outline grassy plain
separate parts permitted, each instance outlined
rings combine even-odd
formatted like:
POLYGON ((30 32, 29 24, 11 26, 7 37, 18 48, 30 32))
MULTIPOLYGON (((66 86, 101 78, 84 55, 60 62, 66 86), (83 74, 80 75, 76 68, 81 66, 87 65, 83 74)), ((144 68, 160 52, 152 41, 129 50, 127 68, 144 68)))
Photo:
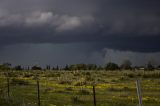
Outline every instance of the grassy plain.
POLYGON ((141 83, 142 96, 143 106, 160 106, 160 71, 146 71, 148 72, 140 71, 85 71, 80 71, 0 71, 0 106, 37 106, 37 83, 36 79, 38 78, 40 83, 40 96, 41 106, 93 106, 93 95, 92 86, 95 85, 96 91, 96 98, 97 106, 138 106, 138 102, 136 90, 136 85, 135 83, 136 79, 140 79, 141 83), (7 96, 7 76, 9 77, 10 93, 10 97, 7 96), (5 74, 8 73, 8 75, 5 74))

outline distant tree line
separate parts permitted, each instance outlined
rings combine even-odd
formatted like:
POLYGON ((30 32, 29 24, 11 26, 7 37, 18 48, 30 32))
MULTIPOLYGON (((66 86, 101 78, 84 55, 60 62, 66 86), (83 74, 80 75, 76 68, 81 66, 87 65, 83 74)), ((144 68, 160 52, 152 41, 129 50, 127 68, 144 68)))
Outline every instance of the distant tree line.
POLYGON ((64 70, 68 71, 79 70, 104 70, 108 71, 110 70, 112 71, 117 70, 121 71, 122 70, 140 70, 151 71, 157 69, 159 69, 160 71, 160 65, 156 67, 155 66, 153 63, 154 62, 149 61, 145 66, 135 66, 133 67, 131 62, 130 60, 126 60, 120 65, 119 65, 113 62, 108 62, 105 66, 101 67, 103 66, 99 66, 95 64, 77 64, 67 65, 65 66, 60 68, 58 65, 55 67, 51 67, 50 65, 46 65, 46 66, 47 67, 43 68, 37 65, 35 65, 31 67, 27 66, 29 67, 23 67, 20 65, 16 65, 18 66, 11 67, 11 64, 9 63, 5 63, 0 65, 0 70, 64 70))

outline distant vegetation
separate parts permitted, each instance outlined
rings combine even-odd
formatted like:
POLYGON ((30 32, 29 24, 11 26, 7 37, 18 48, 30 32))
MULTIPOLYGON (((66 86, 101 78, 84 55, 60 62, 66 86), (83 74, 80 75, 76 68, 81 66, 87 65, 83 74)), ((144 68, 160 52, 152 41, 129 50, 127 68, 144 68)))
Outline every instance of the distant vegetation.
POLYGON ((42 66, 35 65, 31 67, 31 66, 24 67, 20 65, 18 65, 13 67, 12 68, 10 63, 5 63, 0 65, 0 70, 64 70, 68 71, 79 70, 106 70, 107 71, 112 70, 110 71, 119 70, 143 70, 147 71, 160 70, 160 65, 156 66, 155 65, 152 61, 149 61, 146 65, 142 66, 132 66, 132 64, 130 60, 125 60, 121 65, 115 64, 117 63, 110 62, 105 65, 106 66, 101 66, 94 64, 75 64, 67 65, 63 67, 59 67, 58 65, 55 67, 48 65, 47 64, 45 68, 40 67, 42 66))

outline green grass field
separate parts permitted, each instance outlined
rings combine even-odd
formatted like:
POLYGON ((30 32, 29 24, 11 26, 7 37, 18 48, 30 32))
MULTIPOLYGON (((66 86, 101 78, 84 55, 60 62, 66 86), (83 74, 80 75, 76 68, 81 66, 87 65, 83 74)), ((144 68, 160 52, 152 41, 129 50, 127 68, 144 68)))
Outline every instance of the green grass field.
POLYGON ((7 79, 6 75, 7 71, 0 71, 0 106, 37 106, 38 101, 37 98, 37 83, 36 79, 38 78, 40 83, 40 96, 41 106, 93 106, 93 92, 92 88, 95 84, 96 92, 96 98, 97 106, 138 106, 138 101, 136 89, 136 79, 140 79, 141 83, 142 96, 143 106, 160 106, 160 71, 151 71, 147 72, 141 71, 87 71, 8 71, 10 90, 10 97, 8 97, 7 88, 7 79))

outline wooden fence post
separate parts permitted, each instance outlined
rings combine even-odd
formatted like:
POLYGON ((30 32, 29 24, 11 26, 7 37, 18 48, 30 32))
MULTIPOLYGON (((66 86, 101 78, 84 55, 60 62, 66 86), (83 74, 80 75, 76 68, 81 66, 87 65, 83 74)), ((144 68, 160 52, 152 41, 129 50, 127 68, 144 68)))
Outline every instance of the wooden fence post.
POLYGON ((142 106, 142 103, 141 90, 140 82, 137 78, 136 82, 137 94, 139 102, 139 106, 142 106))
POLYGON ((7 79, 7 89, 8 97, 10 97, 10 85, 9 82, 10 84, 9 78, 8 76, 7 79))
POLYGON ((40 106, 40 95, 39 84, 39 80, 37 78, 37 90, 38 96, 37 94, 38 100, 38 106, 40 106))
POLYGON ((94 106, 96 106, 96 102, 95 89, 95 85, 93 85, 93 100, 94 106))

